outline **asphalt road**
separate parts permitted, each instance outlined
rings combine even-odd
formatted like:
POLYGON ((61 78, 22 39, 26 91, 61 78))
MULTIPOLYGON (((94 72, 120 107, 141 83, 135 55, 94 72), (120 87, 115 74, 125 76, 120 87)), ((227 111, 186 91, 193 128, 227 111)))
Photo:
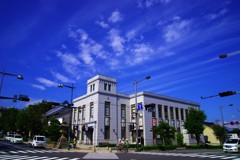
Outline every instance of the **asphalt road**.
POLYGON ((194 160, 211 159, 222 160, 226 159, 231 160, 240 160, 240 153, 224 153, 220 150, 183 150, 179 151, 151 152, 135 152, 125 153, 93 152, 81 152, 77 150, 63 150, 43 149, 39 148, 35 149, 31 148, 24 144, 12 144, 5 142, 0 141, 0 159, 3 160, 77 160, 84 159, 88 160, 97 159, 107 160, 111 159, 128 160, 160 160, 158 159, 165 160, 194 160))

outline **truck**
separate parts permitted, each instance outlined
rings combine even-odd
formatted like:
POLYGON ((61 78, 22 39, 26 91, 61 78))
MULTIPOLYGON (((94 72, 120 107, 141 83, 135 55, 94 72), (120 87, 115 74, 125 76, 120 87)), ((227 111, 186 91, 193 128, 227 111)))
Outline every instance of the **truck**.
POLYGON ((32 138, 34 139, 28 141, 29 147, 34 147, 32 148, 41 147, 46 148, 46 137, 42 135, 36 135, 32 138))

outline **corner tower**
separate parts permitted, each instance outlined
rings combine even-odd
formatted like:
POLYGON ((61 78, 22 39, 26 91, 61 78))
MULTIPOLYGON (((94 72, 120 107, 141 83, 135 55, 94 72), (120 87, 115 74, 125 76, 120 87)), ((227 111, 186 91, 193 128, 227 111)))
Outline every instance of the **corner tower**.
POLYGON ((100 75, 98 75, 92 78, 87 81, 87 95, 92 94, 97 92, 101 92, 106 93, 116 94, 116 88, 117 80, 113 78, 100 75))

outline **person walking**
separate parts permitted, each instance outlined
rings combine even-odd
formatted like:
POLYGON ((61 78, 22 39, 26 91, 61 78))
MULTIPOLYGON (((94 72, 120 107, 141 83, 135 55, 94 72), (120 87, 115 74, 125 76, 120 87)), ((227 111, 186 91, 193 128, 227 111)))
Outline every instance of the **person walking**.
POLYGON ((76 138, 74 138, 73 143, 73 148, 76 149, 76 142, 77 144, 76 138))

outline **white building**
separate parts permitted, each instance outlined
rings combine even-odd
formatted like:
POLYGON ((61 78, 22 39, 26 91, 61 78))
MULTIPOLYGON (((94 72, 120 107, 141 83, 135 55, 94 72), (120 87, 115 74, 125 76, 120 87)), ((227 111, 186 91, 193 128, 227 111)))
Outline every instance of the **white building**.
MULTIPOLYGON (((78 125, 78 131, 74 131, 79 143, 86 144, 97 145, 100 143, 117 143, 118 139, 124 138, 129 140, 130 143, 136 143, 136 125, 133 130, 129 128, 130 124, 135 124, 135 94, 130 95, 117 93, 117 80, 113 78, 101 75, 97 75, 87 81, 87 94, 74 99, 73 119, 72 123, 74 126, 78 125)), ((200 105, 197 103, 161 95, 147 92, 137 92, 137 103, 143 106, 147 104, 154 104, 153 112, 149 112, 143 108, 143 110, 139 110, 138 119, 139 128, 138 133, 144 146, 156 144, 157 138, 153 136, 153 134, 151 130, 152 126, 158 125, 159 121, 164 121, 175 127, 179 131, 184 134, 184 143, 188 144, 196 142, 195 140, 190 138, 186 133, 182 125, 188 112, 188 107, 193 107, 199 110, 200 105)))

